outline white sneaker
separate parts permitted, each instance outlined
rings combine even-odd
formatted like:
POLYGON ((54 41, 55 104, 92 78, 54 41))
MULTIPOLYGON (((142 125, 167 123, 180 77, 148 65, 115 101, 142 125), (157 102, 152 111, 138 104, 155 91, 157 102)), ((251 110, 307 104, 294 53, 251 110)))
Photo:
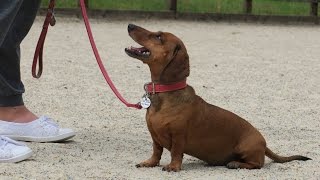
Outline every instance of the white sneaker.
POLYGON ((12 163, 22 161, 28 158, 32 155, 32 150, 22 143, 15 141, 7 137, 1 136, 0 137, 0 163, 12 163))
POLYGON ((11 122, 3 121, 0 120, 0 135, 2 135, 11 138, 15 140, 23 141, 42 142, 57 142, 66 140, 71 138, 75 136, 75 132, 71 129, 63 128, 59 128, 58 124, 56 123, 51 119, 45 116, 41 116, 40 118, 31 122, 27 123, 15 123, 11 122))

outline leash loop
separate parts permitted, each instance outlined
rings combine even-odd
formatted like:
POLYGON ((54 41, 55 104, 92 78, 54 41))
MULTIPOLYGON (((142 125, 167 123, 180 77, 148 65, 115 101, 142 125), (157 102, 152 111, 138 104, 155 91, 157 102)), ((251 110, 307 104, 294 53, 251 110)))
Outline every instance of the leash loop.
POLYGON ((32 76, 35 78, 40 78, 42 74, 43 68, 43 49, 45 40, 49 25, 54 26, 56 22, 55 18, 54 13, 55 0, 50 0, 49 6, 47 12, 47 13, 43 26, 35 51, 32 66, 32 76), (36 69, 38 63, 38 73, 36 69))

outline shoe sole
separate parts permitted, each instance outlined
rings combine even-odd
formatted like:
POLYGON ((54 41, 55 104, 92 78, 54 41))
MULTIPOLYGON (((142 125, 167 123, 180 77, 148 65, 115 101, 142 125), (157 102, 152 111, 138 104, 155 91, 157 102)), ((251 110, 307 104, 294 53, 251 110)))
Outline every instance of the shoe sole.
POLYGON ((30 150, 24 154, 17 156, 13 158, 6 159, 2 159, 1 158, 0 163, 14 163, 22 161, 27 159, 32 156, 33 153, 32 150, 30 150))
POLYGON ((56 136, 42 137, 23 136, 7 135, 3 135, 17 141, 35 142, 60 142, 65 141, 75 136, 75 133, 73 132, 69 132, 71 133, 67 133, 56 136))

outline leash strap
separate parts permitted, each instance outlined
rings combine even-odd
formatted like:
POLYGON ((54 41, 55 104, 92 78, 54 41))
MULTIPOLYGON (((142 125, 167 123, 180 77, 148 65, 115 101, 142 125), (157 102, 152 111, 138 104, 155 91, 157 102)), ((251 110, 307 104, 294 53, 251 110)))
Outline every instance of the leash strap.
POLYGON ((129 103, 123 98, 114 85, 105 68, 104 67, 96 46, 95 43, 92 33, 85 6, 84 0, 78 0, 80 1, 80 5, 83 18, 87 32, 90 42, 91 46, 95 56, 96 60, 103 75, 106 81, 114 93, 122 103, 123 103, 128 107, 132 107, 137 109, 141 109, 142 108, 140 104, 139 103, 135 104, 131 104, 129 103))
MULTIPOLYGON (((43 67, 43 48, 49 25, 54 26, 56 21, 54 16, 54 12, 55 0, 50 0, 49 6, 47 12, 47 13, 39 39, 36 48, 32 65, 32 76, 35 78, 40 78, 42 73, 43 67), (36 69, 38 63, 38 71, 37 73, 36 69)), ((110 87, 114 93, 119 99, 122 102, 128 107, 132 107, 137 109, 141 109, 142 108, 140 104, 139 103, 135 104, 131 104, 129 103, 123 98, 114 85, 112 81, 104 67, 99 54, 96 46, 94 40, 89 22, 87 14, 85 7, 84 0, 80 0, 80 5, 84 21, 88 35, 93 51, 100 69, 105 79, 110 87)))
POLYGON ((36 49, 34 55, 32 66, 32 76, 35 78, 40 78, 42 73, 43 67, 43 49, 45 40, 49 25, 54 26, 56 22, 54 15, 54 12, 55 0, 50 0, 50 2, 48 8, 47 13, 39 39, 37 43, 36 49), (36 69, 38 63, 38 71, 37 73, 36 69))

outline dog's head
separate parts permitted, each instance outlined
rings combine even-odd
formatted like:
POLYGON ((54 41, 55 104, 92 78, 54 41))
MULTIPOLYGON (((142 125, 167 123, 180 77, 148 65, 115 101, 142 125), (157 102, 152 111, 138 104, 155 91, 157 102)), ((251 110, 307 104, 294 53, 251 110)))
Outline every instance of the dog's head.
POLYGON ((183 43, 179 38, 172 34, 167 32, 151 32, 145 29, 135 25, 129 23, 128 28, 129 35, 132 39, 143 47, 138 48, 134 47, 126 48, 125 51, 128 55, 132 57, 140 60, 148 65, 150 69, 151 74, 151 78, 153 82, 162 83, 172 83, 180 81, 186 79, 187 76, 189 76, 189 57, 186 49, 183 43))

